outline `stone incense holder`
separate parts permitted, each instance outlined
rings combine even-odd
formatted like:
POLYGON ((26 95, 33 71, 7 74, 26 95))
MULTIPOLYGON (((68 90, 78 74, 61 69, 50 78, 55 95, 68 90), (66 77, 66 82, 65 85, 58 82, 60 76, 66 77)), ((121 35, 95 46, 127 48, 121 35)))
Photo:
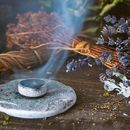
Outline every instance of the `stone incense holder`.
POLYGON ((74 105, 76 101, 76 96, 75 92, 72 88, 61 83, 57 81, 48 79, 21 79, 17 80, 14 80, 9 82, 5 84, 0 85, 0 111, 5 113, 11 116, 22 118, 32 119, 37 118, 45 118, 57 115, 66 111, 74 105))
POLYGON ((21 80, 18 84, 18 92, 22 95, 28 97, 35 97, 33 98, 38 97, 45 95, 47 91, 47 86, 44 80, 40 79, 35 79, 31 78, 33 79, 29 78, 31 79, 27 79, 21 80))

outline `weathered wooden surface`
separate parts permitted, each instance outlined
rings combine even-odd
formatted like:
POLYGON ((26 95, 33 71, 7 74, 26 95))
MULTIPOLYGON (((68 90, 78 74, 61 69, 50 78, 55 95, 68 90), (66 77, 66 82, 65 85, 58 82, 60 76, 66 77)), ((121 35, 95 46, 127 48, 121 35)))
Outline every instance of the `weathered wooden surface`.
MULTIPOLYGON (((46 119, 34 120, 25 120, 11 117, 8 125, 4 126, 3 123, 3 119, 1 116, 0 121, 0 130, 130 130, 130 104, 129 106, 127 102, 130 100, 123 100, 120 104, 118 101, 122 98, 113 93, 108 97, 104 97, 103 94, 104 93, 103 84, 101 84, 98 78, 99 73, 103 72, 103 67, 87 67, 80 69, 75 72, 66 73, 64 67, 63 67, 56 77, 57 80, 62 82, 67 85, 69 85, 74 88, 77 94, 78 98, 76 105, 70 109, 70 110, 65 113, 58 116, 46 119)), ((7 75, 4 80, 8 79, 7 75)), ((2 83, 2 81, 3 77, 0 77, 2 83)))

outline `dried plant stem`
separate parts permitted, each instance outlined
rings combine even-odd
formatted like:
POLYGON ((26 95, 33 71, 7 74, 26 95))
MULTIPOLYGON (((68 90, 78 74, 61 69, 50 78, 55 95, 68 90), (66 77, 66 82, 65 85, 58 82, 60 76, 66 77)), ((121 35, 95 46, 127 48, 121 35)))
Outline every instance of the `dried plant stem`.
POLYGON ((111 68, 114 66, 118 65, 122 66, 121 65, 118 60, 117 57, 116 51, 104 46, 101 46, 89 43, 90 42, 79 40, 81 39, 75 39, 73 42, 71 47, 65 46, 63 46, 59 47, 61 46, 55 47, 56 46, 52 47, 51 45, 50 49, 55 49, 66 50, 73 51, 82 55, 89 56, 95 59, 97 58, 100 59, 102 52, 102 51, 106 51, 112 54, 113 58, 113 60, 111 61, 108 60, 104 63, 103 63, 106 67, 111 68))
POLYGON ((100 46, 93 44, 88 43, 90 42, 79 40, 80 39, 75 39, 71 45, 72 46, 68 46, 68 44, 62 44, 58 46, 56 46, 56 44, 51 45, 53 44, 50 43, 42 44, 38 46, 29 48, 28 49, 24 49, 20 51, 13 51, 2 54, 0 54, 0 71, 2 71, 13 70, 14 68, 21 69, 28 69, 33 68, 43 63, 44 59, 45 61, 46 54, 48 51, 48 49, 65 50, 72 51, 78 53, 82 55, 89 56, 95 59, 95 58, 99 58, 100 60, 101 55, 104 50, 111 53, 113 56, 113 60, 111 61, 106 61, 104 64, 106 67, 111 68, 116 65, 119 65, 119 63, 117 59, 117 56, 115 51, 108 48, 109 47, 100 46))

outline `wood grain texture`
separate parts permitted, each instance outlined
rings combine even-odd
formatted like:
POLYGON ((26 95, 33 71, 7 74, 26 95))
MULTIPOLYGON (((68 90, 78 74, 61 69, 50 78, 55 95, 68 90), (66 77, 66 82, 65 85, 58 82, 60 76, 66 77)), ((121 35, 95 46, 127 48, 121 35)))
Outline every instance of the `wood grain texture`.
MULTIPOLYGON (((91 68, 90 67, 86 67, 78 70, 74 72, 66 73, 64 67, 60 70, 55 79, 62 82, 63 83, 72 87, 73 87, 77 94, 78 98, 76 105, 70 109, 70 110, 63 114, 51 118, 36 120, 25 120, 11 117, 9 123, 6 127, 2 125, 3 119, 1 116, 0 121, 0 130, 130 130, 130 122, 129 124, 130 116, 130 105, 128 105, 127 101, 129 100, 123 100, 120 104, 118 101, 122 98, 114 93, 113 93, 108 97, 104 97, 103 94, 104 93, 103 84, 99 82, 98 76, 104 69, 104 68, 100 66, 100 67, 95 66, 91 68), (123 114, 124 113, 128 114, 127 115, 127 116, 123 114)), ((3 81, 7 81, 7 80, 11 79, 11 76, 8 77, 6 76, 3 81)), ((1 83, 2 81, 2 75, 1 79, 1 83)))

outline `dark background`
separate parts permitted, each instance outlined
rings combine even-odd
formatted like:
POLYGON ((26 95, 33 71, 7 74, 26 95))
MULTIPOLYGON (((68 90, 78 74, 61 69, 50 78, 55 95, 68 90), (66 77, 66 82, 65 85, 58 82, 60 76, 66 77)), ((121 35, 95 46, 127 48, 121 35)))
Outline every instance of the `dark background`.
MULTIPOLYGON (((17 14, 19 14, 24 13, 30 11, 35 12, 39 11, 41 6, 39 0, 0 0, 0 52, 3 52, 7 50, 5 49, 6 43, 6 29, 8 23, 13 23, 17 21, 16 16, 17 18, 17 14)), ((120 3, 122 4, 119 4, 109 12, 109 13, 118 17, 127 16, 129 16, 130 12, 130 8, 126 6, 127 5, 120 3)), ((100 26, 100 22, 95 22, 95 20, 93 21, 85 22, 84 30, 95 26, 100 26)), ((97 15, 98 18, 99 12, 93 12, 91 9, 89 15, 94 16, 92 15, 97 15)), ((93 0, 95 5, 97 5, 99 2, 99 0, 93 0)), ((57 7, 58 9, 58 6, 57 7)))
POLYGON ((34 11, 34 12, 39 10, 39 8, 40 8, 38 3, 37 0, 0 0, 0 52, 1 52, 5 49, 6 41, 5 32, 6 34, 6 27, 8 23, 11 23, 16 21, 16 18, 17 14, 26 12, 30 11, 34 11))

